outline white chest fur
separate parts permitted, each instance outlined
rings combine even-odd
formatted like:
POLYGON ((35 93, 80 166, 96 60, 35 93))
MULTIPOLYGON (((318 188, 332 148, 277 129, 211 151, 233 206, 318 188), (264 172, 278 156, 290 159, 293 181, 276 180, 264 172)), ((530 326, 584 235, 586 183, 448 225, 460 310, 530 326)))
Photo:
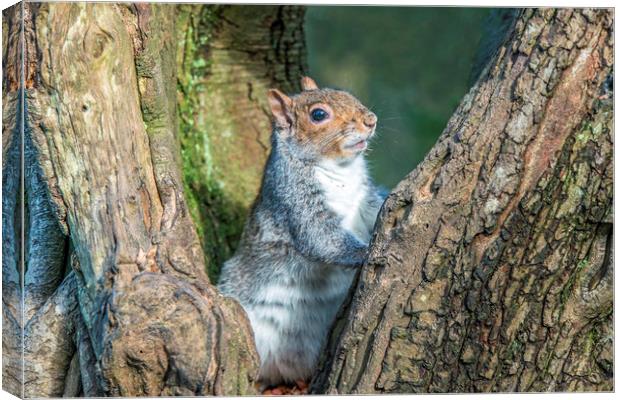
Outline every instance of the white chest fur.
POLYGON ((307 276, 303 279, 275 279, 263 288, 253 304, 244 306, 248 315, 254 332, 254 336, 261 363, 259 377, 265 384, 276 384, 282 379, 291 382, 301 377, 311 377, 333 320, 347 293, 353 279, 355 271, 350 269, 334 268, 318 264, 312 268, 316 276, 307 276))
MULTIPOLYGON (((338 310, 347 294, 356 271, 306 260, 298 266, 301 260, 294 260, 292 265, 270 265, 277 270, 286 270, 287 274, 276 275, 265 283, 251 303, 244 305, 250 319, 261 364, 259 375, 261 381, 267 384, 274 384, 283 379, 289 381, 312 375, 331 325, 338 310)), ((365 161, 361 156, 349 163, 341 164, 331 161, 324 161, 315 167, 314 173, 321 187, 328 206, 340 219, 341 226, 364 242, 368 242, 377 210, 373 209, 368 201, 369 186, 365 161)))
POLYGON ((341 219, 341 223, 343 228, 358 237, 362 241, 367 243, 370 238, 370 233, 362 218, 363 209, 368 190, 367 181, 367 171, 365 161, 363 157, 358 157, 348 163, 340 164, 331 160, 323 160, 315 168, 315 175, 322 187, 327 200, 327 204, 341 219))

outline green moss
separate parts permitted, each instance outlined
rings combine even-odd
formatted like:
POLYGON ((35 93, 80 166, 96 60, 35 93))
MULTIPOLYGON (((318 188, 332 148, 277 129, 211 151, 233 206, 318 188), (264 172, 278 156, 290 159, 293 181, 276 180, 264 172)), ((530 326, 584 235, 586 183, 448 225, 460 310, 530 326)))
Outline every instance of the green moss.
MULTIPOLYGON (((183 5, 178 7, 177 22, 178 49, 177 62, 178 84, 177 83, 179 127, 182 157, 184 187, 191 216, 195 223, 204 252, 207 271, 212 282, 216 282, 221 264, 231 256, 238 242, 247 212, 247 203, 240 202, 238 198, 231 198, 231 194, 223 189, 222 182, 215 173, 220 167, 214 157, 215 149, 219 152, 230 152, 227 148, 217 146, 212 143, 214 135, 210 134, 214 123, 204 108, 201 96, 208 91, 205 77, 209 74, 210 62, 205 56, 214 21, 216 8, 202 5, 183 5)), ((241 172, 226 170, 226 173, 239 174, 241 172)))
POLYGON ((514 360, 522 351, 524 346, 523 345, 518 339, 514 339, 510 344, 507 349, 506 359, 509 360, 514 360))
POLYGON ((601 135, 609 129, 608 125, 609 125, 610 116, 608 115, 611 111, 610 101, 606 99, 598 100, 596 106, 599 110, 594 119, 585 119, 582 125, 579 129, 579 133, 576 135, 576 139, 579 144, 583 144, 590 140, 597 141, 601 135))
POLYGON ((595 344, 599 342, 600 335, 596 327, 595 327, 589 331, 586 336, 586 342, 585 349, 584 351, 588 353, 594 348, 595 344))
POLYGON ((560 303, 563 307, 571 294, 575 283, 579 277, 582 270, 588 265, 589 259, 582 259, 578 264, 574 272, 572 273, 567 282, 562 289, 560 296, 560 303))

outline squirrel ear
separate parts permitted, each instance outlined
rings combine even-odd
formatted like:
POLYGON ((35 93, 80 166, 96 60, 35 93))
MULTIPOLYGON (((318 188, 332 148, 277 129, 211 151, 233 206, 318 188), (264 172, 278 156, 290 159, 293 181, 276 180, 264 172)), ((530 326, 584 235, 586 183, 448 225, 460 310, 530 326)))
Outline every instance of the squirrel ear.
POLYGON ((304 75, 301 79, 301 85, 303 90, 305 91, 310 90, 314 90, 319 89, 318 85, 316 83, 312 78, 305 76, 304 75))
POLYGON ((293 103, 292 99, 277 89, 270 89, 268 92, 268 101, 276 126, 280 128, 289 128, 293 124, 292 111, 292 107, 293 103))

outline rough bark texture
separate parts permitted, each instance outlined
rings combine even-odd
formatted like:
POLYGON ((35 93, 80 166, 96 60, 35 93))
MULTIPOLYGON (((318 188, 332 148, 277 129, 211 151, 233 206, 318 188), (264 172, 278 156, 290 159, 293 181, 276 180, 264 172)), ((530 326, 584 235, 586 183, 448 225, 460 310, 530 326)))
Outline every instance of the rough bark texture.
MULTIPOLYGON (((258 361, 247 319, 237 303, 218 294, 206 275, 201 240, 210 266, 216 266, 232 251, 246 209, 257 187, 267 147, 268 122, 261 94, 270 84, 292 91, 304 66, 301 10, 296 7, 252 7, 180 6, 145 4, 25 3, 22 30, 20 8, 5 10, 3 113, 3 388, 19 396, 251 395, 258 361), (20 131, 20 86, 25 96, 25 130, 20 131), (200 240, 189 211, 199 223, 200 240)), ((590 390, 612 390, 612 148, 612 12, 607 10, 545 10, 523 10, 497 53, 468 94, 429 155, 389 196, 376 226, 370 256, 332 334, 312 387, 315 392, 335 393, 590 390)))
MULTIPOLYGON (((248 321, 237 303, 218 294, 206 275, 202 249, 185 203, 177 122, 176 54, 177 48, 175 6, 142 4, 26 3, 24 9, 25 78, 22 85, 26 106, 24 138, 25 176, 25 278, 21 294, 18 270, 20 234, 18 199, 20 139, 16 109, 20 85, 16 69, 6 68, 4 124, 7 135, 3 139, 5 192, 4 237, 14 239, 3 243, 5 288, 3 293, 5 329, 25 330, 25 396, 99 395, 227 395, 255 393, 253 382, 258 362, 248 321), (26 320, 19 322, 19 296, 24 298, 26 320)), ((5 342, 5 387, 18 395, 21 385, 18 334, 5 342)), ((3 54, 20 54, 19 40, 13 38, 19 30, 19 15, 12 15, 4 21, 11 37, 3 54)), ((214 59, 213 68, 224 60, 214 59)))
POLYGON ((258 190, 270 144, 271 123, 264 93, 272 86, 291 93, 299 91, 300 77, 306 69, 303 23, 304 8, 296 6, 254 6, 180 5, 177 28, 179 40, 177 59, 178 66, 179 110, 184 179, 190 210, 198 229, 211 279, 216 282, 222 263, 233 255, 250 206, 258 190))
POLYGON ((347 309, 334 328, 321 370, 313 380, 313 392, 346 393, 613 390, 612 311, 613 283, 612 244, 613 104, 610 79, 613 62, 612 10, 523 10, 508 38, 455 113, 441 137, 424 162, 393 190, 384 206, 375 229, 371 250, 347 309))
POLYGON ((22 250, 21 246, 22 196, 21 178, 22 146, 20 133, 21 127, 21 101, 18 90, 22 72, 21 67, 21 5, 18 4, 3 10, 3 81, 2 94, 3 98, 2 121, 2 250, 2 322, 2 389, 17 396, 22 396, 22 368, 23 346, 22 333, 21 274, 22 250))

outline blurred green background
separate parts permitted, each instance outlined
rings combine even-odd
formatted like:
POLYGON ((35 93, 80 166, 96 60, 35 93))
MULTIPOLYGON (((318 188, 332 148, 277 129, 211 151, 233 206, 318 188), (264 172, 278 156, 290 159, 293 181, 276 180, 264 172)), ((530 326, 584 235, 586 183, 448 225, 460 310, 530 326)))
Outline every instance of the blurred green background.
POLYGON ((305 23, 310 74, 321 85, 349 90, 379 116, 379 126, 368 157, 371 173, 376 182, 388 189, 392 188, 421 161, 437 139, 460 100, 469 89, 472 66, 483 32, 485 19, 491 13, 488 8, 362 7, 308 6, 305 23))

